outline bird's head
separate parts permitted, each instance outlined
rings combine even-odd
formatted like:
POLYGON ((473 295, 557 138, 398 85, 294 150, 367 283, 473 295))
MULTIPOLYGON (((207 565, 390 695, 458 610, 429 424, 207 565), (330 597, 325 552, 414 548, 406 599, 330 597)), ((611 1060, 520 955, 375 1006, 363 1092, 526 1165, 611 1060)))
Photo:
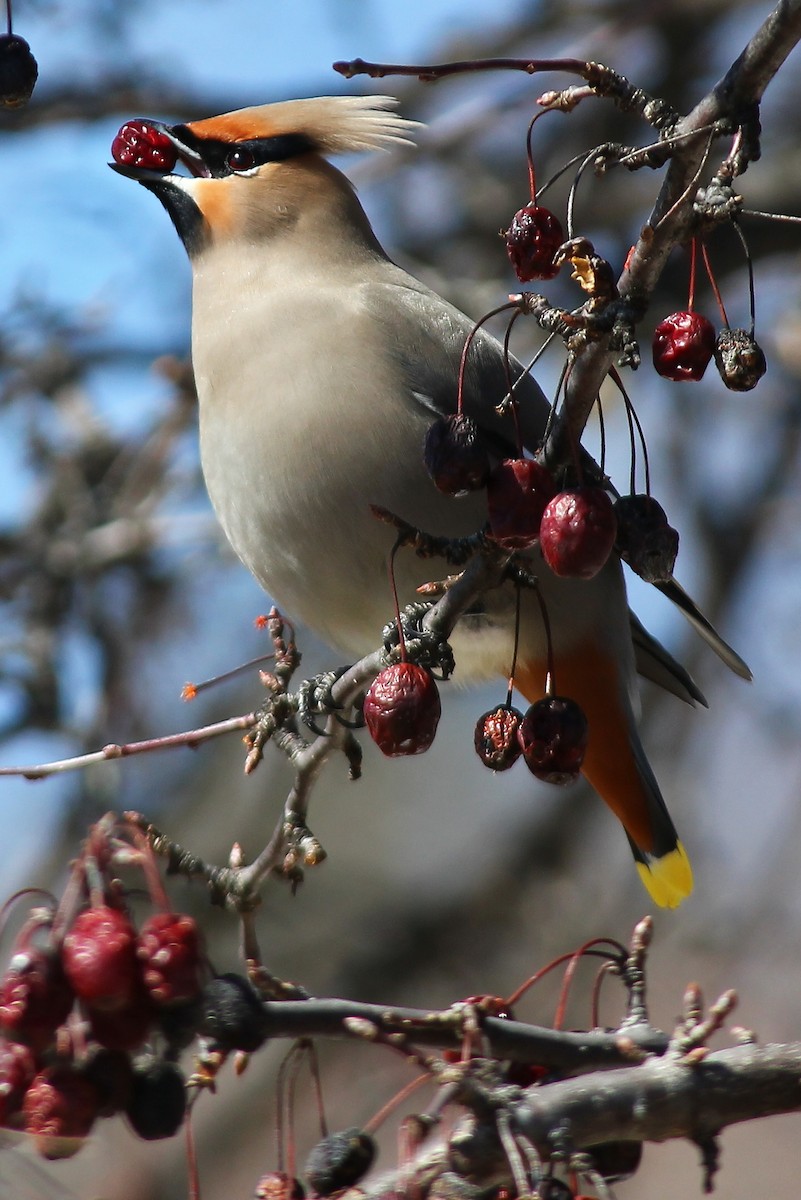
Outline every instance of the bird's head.
POLYGON ((307 223, 329 210, 352 222, 364 219, 347 180, 326 161, 328 155, 384 149, 409 141, 408 133, 418 125, 392 112, 397 100, 380 97, 331 97, 288 101, 243 109, 189 123, 169 125, 149 118, 125 123, 112 144, 113 169, 150 189, 165 206, 191 258, 212 245, 233 240, 257 241, 295 227, 304 217, 307 223))

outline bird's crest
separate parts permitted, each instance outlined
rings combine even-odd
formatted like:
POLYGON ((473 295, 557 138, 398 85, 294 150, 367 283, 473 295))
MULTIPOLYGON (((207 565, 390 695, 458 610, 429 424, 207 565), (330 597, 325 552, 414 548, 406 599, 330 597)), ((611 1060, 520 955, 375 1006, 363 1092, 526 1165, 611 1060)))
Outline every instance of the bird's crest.
POLYGON ((389 149, 392 144, 410 144, 408 133, 419 127, 419 122, 409 120, 392 111, 399 101, 390 96, 371 96, 365 97, 335 96, 295 100, 250 107, 190 123, 186 126, 197 137, 234 142, 293 134, 303 135, 322 153, 335 154, 389 149))

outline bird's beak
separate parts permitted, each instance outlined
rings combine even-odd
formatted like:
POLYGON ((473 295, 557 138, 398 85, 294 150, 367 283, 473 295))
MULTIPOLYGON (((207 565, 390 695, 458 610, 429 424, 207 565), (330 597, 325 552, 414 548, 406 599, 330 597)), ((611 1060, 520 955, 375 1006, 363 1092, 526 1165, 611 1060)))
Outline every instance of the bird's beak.
MULTIPOLYGON (((178 162, 182 163, 195 178, 211 178, 211 173, 198 152, 183 141, 175 132, 176 127, 145 117, 144 120, 149 127, 163 134, 173 144, 178 156, 178 162)), ((138 167, 110 161, 109 166, 121 175, 146 184, 160 177, 165 178, 173 174, 173 170, 160 170, 154 167, 138 167)))

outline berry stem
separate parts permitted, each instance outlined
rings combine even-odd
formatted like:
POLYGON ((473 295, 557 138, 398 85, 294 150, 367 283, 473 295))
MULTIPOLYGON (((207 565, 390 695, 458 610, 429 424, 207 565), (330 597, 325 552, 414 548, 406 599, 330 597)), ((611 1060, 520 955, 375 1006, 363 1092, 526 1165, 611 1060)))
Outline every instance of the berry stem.
POLYGON ((585 155, 579 166, 572 183, 568 196, 566 212, 567 240, 574 238, 574 212, 577 189, 583 174, 589 165, 595 161, 599 149, 596 147, 585 155))
POLYGON ((528 126, 526 140, 526 146, 531 202, 536 203, 537 196, 536 179, 532 147, 532 138, 533 128, 538 119, 546 115, 547 110, 543 110, 535 114, 528 126))
POLYGON ((393 1112, 400 1105, 424 1083, 429 1081, 429 1077, 425 1074, 420 1074, 406 1084, 377 1111, 362 1127, 364 1133, 373 1134, 393 1112))
POLYGON ((188 1178, 188 1200, 201 1200, 200 1177, 192 1121, 191 1109, 187 1109, 184 1122, 185 1136, 185 1147, 187 1160, 188 1178))
POLYGON ((458 375, 457 392, 457 411, 460 415, 463 410, 463 403, 464 381, 468 352, 474 338, 481 327, 489 320, 499 314, 518 307, 517 301, 510 301, 486 313, 472 328, 465 342, 461 356, 458 375))
POLYGON ((635 426, 642 450, 645 481, 645 492, 649 497, 651 493, 650 478, 650 465, 647 444, 642 426, 632 401, 616 368, 612 367, 609 374, 623 396, 629 429, 631 452, 630 494, 636 494, 636 457, 635 426))
POLYGON ((688 311, 693 312, 695 303, 696 274, 697 262, 697 239, 692 237, 691 244, 691 250, 690 275, 688 299, 688 311))
POLYGON ((154 906, 159 912, 166 913, 172 911, 172 906, 160 875, 155 855, 150 842, 141 829, 131 822, 128 826, 133 841, 140 855, 140 863, 147 885, 150 898, 154 906))
POLYGON ((596 404, 598 412, 600 443, 599 467, 602 476, 605 475, 606 441, 606 431, 601 398, 599 391, 596 400, 596 404))
POLYGON ((599 937, 581 948, 581 952, 573 951, 566 952, 541 968, 521 984, 504 1002, 507 1007, 514 1007, 526 992, 554 969, 574 958, 577 953, 581 953, 588 957, 599 957, 611 962, 619 962, 621 957, 625 960, 627 953, 625 947, 614 939, 599 937), (593 949, 594 945, 607 945, 614 949, 604 952, 593 949))
MULTIPOLYGON (((589 951, 599 944, 609 944, 609 940, 605 938, 595 938, 590 940, 576 950, 570 957, 564 973, 561 988, 554 1019, 553 1028, 558 1031, 562 1029, 570 990, 577 968, 582 958, 589 955, 589 951)), ((618 955, 609 954, 609 961, 625 961, 626 953, 621 945, 618 955)))
POLYGON ((513 694, 519 646, 520 623, 521 613, 521 589, 518 581, 516 588, 515 620, 513 650, 506 702, 507 707, 511 707, 513 694))
POLYGON ((706 271, 725 327, 729 329, 729 322, 721 295, 711 265, 706 245, 703 241, 701 244, 701 251, 706 271))
POLYGON ((538 601, 541 613, 546 640, 547 650, 547 659, 545 689, 545 696, 550 697, 556 694, 555 685, 555 670, 551 627, 546 604, 539 585, 535 584, 534 591, 538 601))
POLYGON ((229 680, 255 666, 275 658, 275 654, 271 652, 257 657, 199 683, 186 683, 181 692, 181 698, 188 701, 195 699, 198 693, 218 684, 229 680))
POLYGON ((397 624, 402 663, 407 661, 407 651, 399 604, 394 564, 396 554, 402 543, 403 538, 399 535, 389 556, 388 565, 389 580, 393 598, 396 622, 397 624))
POLYGON ((512 330, 515 323, 522 314, 522 308, 517 308, 510 318, 505 335, 503 345, 503 359, 508 395, 514 424, 517 447, 518 457, 523 457, 523 449, 522 434, 520 426, 517 400, 514 394, 514 381, 511 374, 509 346, 512 330))
POLYGON ((7 27, 7 32, 8 36, 12 36, 12 0, 5 0, 7 27))
POLYGON ((743 231, 738 221, 734 218, 731 223, 741 242, 745 253, 748 274, 749 296, 750 326, 749 336, 753 339, 755 335, 755 289, 753 260, 747 240, 743 231))

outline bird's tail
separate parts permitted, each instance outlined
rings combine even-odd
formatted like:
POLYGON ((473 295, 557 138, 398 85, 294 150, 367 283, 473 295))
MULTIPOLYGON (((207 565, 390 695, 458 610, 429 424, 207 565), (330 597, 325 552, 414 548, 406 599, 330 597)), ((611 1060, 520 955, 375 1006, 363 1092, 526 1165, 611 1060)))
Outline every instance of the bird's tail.
MULTIPOLYGON (((589 737, 582 773, 621 822, 627 835, 641 879, 656 904, 673 909, 692 892, 692 871, 640 742, 633 717, 620 681, 616 661, 596 647, 584 645, 581 650, 558 659, 555 683, 559 693, 575 700, 582 706, 588 721, 589 737)), ((516 672, 515 680, 521 692, 532 702, 541 697, 545 672, 540 665, 526 664, 516 672)))

